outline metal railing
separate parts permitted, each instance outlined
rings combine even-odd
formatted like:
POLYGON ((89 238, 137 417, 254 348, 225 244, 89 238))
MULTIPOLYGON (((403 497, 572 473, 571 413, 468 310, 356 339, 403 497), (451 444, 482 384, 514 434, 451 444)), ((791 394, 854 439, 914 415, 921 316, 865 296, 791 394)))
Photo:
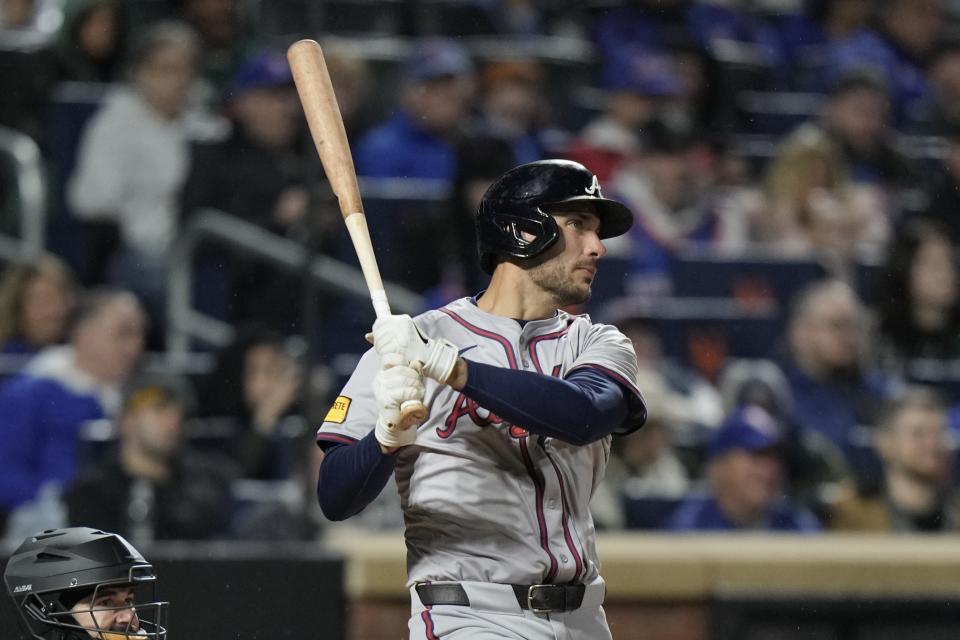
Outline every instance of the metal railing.
POLYGON ((0 126, 0 152, 9 157, 13 171, 13 177, 20 203, 19 222, 20 238, 0 233, 0 258, 11 261, 24 261, 36 257, 43 251, 45 244, 46 209, 45 182, 41 153, 36 143, 28 136, 15 130, 0 126))
MULTIPOLYGON (((168 298, 166 340, 168 356, 173 359, 189 357, 191 337, 216 346, 225 346, 234 338, 234 330, 230 324, 196 310, 192 306, 193 283, 193 260, 199 243, 213 241, 238 254, 255 258, 288 273, 307 274, 320 288, 362 299, 369 299, 369 293, 361 269, 326 256, 312 254, 303 244, 276 235, 221 211, 206 209, 199 212, 184 229, 173 249, 168 298)), ((423 310, 424 300, 422 296, 397 284, 387 282, 385 286, 392 307, 396 312, 416 314, 423 310)))

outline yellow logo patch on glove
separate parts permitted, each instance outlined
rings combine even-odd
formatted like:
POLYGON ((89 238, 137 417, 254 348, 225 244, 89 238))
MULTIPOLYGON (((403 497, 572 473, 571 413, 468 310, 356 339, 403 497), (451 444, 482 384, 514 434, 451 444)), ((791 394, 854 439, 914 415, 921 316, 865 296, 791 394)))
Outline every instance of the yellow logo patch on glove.
POLYGON ((345 396, 338 396, 333 403, 325 417, 324 422, 342 424, 346 418, 352 399, 345 396))

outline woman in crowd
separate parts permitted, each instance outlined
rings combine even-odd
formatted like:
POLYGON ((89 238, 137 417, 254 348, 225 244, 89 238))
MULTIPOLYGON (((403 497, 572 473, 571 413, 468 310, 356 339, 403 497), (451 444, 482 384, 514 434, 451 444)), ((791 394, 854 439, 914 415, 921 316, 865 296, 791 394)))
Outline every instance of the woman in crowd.
POLYGON ((889 222, 878 198, 868 187, 856 187, 851 182, 839 148, 818 129, 804 127, 782 144, 767 173, 765 186, 767 202, 766 210, 754 220, 753 237, 778 252, 796 256, 818 254, 834 260, 842 267, 859 252, 883 245, 889 233, 889 222))
POLYGON ((242 477, 266 480, 287 479, 295 462, 291 456, 297 433, 285 429, 284 418, 296 414, 303 373, 298 354, 293 353, 289 339, 269 331, 249 330, 221 352, 216 365, 201 387, 199 411, 201 417, 225 419, 236 433, 232 438, 234 457, 239 466, 242 477))
POLYGON ((58 257, 47 254, 29 263, 9 266, 0 281, 0 353, 19 355, 32 355, 44 347, 59 343, 63 338, 66 324, 75 302, 77 287, 74 277, 67 266, 58 257))
POLYGON ((909 369, 909 362, 918 358, 946 360, 960 357, 960 296, 956 250, 950 242, 945 229, 936 223, 920 220, 908 222, 896 236, 883 271, 877 305, 880 335, 878 341, 881 363, 886 368, 909 369))

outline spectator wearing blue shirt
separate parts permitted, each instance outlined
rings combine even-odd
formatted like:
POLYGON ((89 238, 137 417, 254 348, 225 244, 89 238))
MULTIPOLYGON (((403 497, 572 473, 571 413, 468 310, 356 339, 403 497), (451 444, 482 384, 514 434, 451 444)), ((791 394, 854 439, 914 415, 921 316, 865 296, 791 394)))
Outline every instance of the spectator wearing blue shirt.
POLYGON ((455 172, 455 139, 467 114, 474 87, 473 64, 467 51, 453 41, 433 37, 417 44, 404 69, 400 107, 387 121, 368 132, 356 145, 355 160, 359 176, 378 178, 415 178, 451 181, 455 172))
POLYGON ((783 493, 783 456, 784 435, 783 428, 771 415, 758 406, 747 406, 735 410, 713 436, 708 446, 708 468, 709 490, 705 495, 692 495, 678 507, 669 523, 669 529, 676 531, 707 531, 724 532, 737 531, 820 532, 820 522, 809 511, 792 503, 783 493))
POLYGON ((131 372, 142 353, 145 327, 145 315, 137 299, 130 293, 116 290, 93 290, 80 300, 68 332, 69 344, 46 348, 19 374, 6 381, 0 389, 0 442, 0 520, 16 508, 34 499, 43 486, 53 484, 65 489, 72 482, 78 465, 80 430, 85 423, 115 415, 120 403, 120 386, 131 372))
POLYGON ((873 3, 862 0, 806 0, 802 9, 785 15, 778 22, 777 27, 781 37, 784 52, 793 77, 793 84, 796 89, 809 90, 821 85, 823 75, 828 68, 830 46, 841 43, 867 26, 873 11, 873 3))
POLYGON ((923 116, 933 99, 932 87, 926 73, 926 66, 942 31, 944 20, 943 0, 882 0, 879 4, 877 30, 864 29, 846 40, 831 47, 828 72, 823 76, 828 85, 851 69, 868 69, 880 74, 888 84, 895 125, 903 127, 923 116))
POLYGON ((876 421, 878 407, 903 386, 884 372, 867 368, 865 361, 867 350, 867 321, 864 309, 855 292, 846 284, 837 280, 823 280, 812 284, 798 294, 791 312, 787 333, 790 354, 782 366, 794 397, 791 420, 807 439, 815 439, 842 454, 852 474, 864 486, 875 485, 879 479, 880 465, 870 444, 870 432, 876 421))

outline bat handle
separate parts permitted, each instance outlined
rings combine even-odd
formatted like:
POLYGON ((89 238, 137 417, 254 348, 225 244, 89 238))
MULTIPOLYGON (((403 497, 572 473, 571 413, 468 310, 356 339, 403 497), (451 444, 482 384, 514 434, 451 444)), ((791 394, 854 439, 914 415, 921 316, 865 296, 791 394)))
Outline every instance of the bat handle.
POLYGON ((385 317, 391 315, 391 310, 387 298, 386 293, 384 289, 375 289, 370 291, 371 300, 374 308, 376 317, 379 318, 385 317))

